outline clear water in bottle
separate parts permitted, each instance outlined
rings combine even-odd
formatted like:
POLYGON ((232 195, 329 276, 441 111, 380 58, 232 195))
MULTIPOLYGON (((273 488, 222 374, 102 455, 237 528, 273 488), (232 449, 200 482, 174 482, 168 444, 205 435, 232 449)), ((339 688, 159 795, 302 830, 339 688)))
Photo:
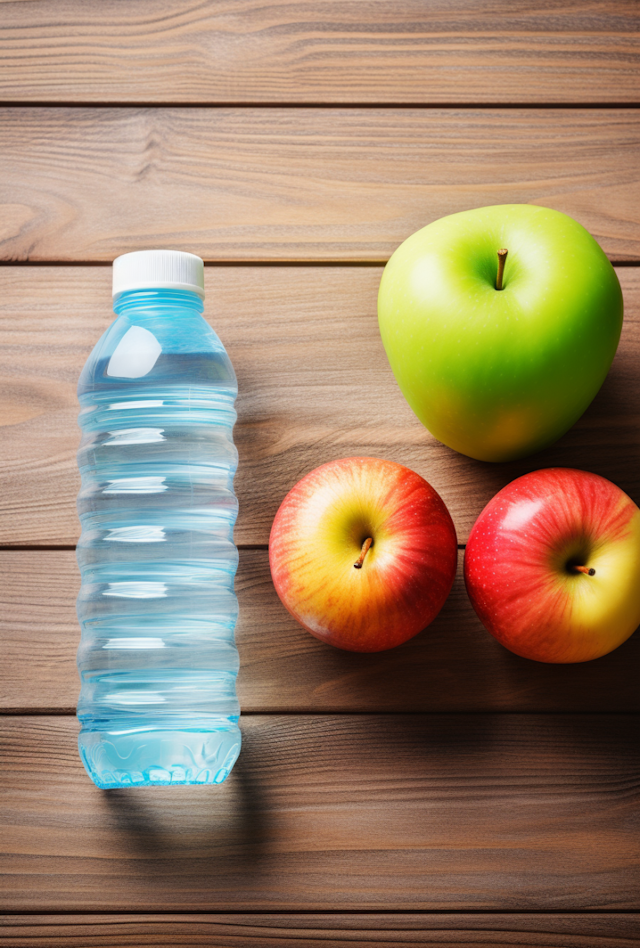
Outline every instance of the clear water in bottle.
MULTIPOLYGON (((238 661, 234 635, 238 609, 233 584, 239 556, 232 540, 238 505, 232 488, 238 455, 232 439, 238 383, 223 345, 202 316, 202 300, 179 268, 199 267, 175 252, 150 251, 135 270, 134 253, 122 258, 120 286, 136 283, 130 272, 143 271, 139 282, 166 284, 122 290, 114 298, 117 318, 95 347, 81 375, 78 389, 82 440, 77 457, 83 481, 77 503, 82 529, 77 555, 83 581, 77 604, 82 633, 78 656, 81 690, 78 708, 80 755, 92 780, 100 787, 222 783, 240 753, 239 708, 235 689, 238 661), (172 264, 180 279, 165 279, 172 264), (158 263, 153 254, 174 254, 158 263)), ((202 284, 202 261, 198 274, 190 280, 202 284)))

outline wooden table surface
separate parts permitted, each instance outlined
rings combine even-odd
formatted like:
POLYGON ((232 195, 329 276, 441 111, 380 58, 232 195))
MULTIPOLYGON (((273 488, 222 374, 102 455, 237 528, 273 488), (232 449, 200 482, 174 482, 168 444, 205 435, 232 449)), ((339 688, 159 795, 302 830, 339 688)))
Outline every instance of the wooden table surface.
POLYGON ((452 511, 462 547, 476 516, 494 492, 520 473, 552 465, 583 467, 611 478, 640 502, 640 5, 638 0, 100 0, 0 0, 0 654, 1 946, 212 946, 216 948, 471 945, 604 948, 640 945, 640 634, 599 662, 549 667, 515 657, 486 635, 468 604, 460 574, 444 610, 430 629, 392 653, 359 656, 327 648, 302 631, 279 604, 270 580, 266 548, 271 521, 286 491, 308 470, 335 457, 367 454, 404 462, 431 481, 452 511), (112 319, 109 264, 120 253, 157 245, 189 250, 205 257, 206 314, 226 344, 238 375, 239 625, 243 750, 232 776, 220 787, 98 791, 85 775, 76 749, 76 518, 77 376, 94 343, 112 319), (604 387, 582 419, 553 447, 524 461, 491 466, 455 454, 434 440, 412 414, 391 376, 377 330, 376 293, 384 261, 408 234, 442 215, 490 203, 538 203, 571 214, 593 233, 616 266, 626 301, 621 347, 604 387))

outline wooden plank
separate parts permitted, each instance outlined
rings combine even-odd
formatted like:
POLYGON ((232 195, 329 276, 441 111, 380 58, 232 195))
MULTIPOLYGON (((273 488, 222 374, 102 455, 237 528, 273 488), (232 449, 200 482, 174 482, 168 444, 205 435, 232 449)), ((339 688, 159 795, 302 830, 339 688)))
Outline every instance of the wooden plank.
MULTIPOLYGON (((551 666, 522 659, 505 650, 484 630, 469 604, 462 577, 462 558, 453 591, 441 614, 427 630, 402 647, 375 655, 352 654, 324 645, 304 631, 281 605, 271 582, 266 551, 243 550, 235 586, 241 609, 236 638, 242 662, 237 691, 244 712, 520 712, 640 712, 637 670, 640 660, 640 633, 602 660, 577 665, 551 666)), ((0 710, 16 713, 74 712, 79 686, 75 660, 79 633, 74 607, 80 580, 73 552, 17 551, 0 553, 0 651, 4 659, 0 689, 0 710)))
POLYGON ((471 948, 476 945, 509 946, 520 948, 630 948, 640 945, 640 915, 635 913, 565 914, 478 914, 367 913, 249 914, 224 913, 187 915, 18 915, 0 917, 0 945, 15 948, 32 948, 46 944, 47 948, 122 948, 123 944, 145 948, 180 945, 194 948, 271 948, 311 948, 330 944, 331 948, 385 948, 446 945, 450 948, 471 948))
POLYGON ((640 220, 639 181, 640 113, 636 110, 520 109, 186 109, 0 108, 0 198, 2 253, 3 260, 66 261, 108 261, 124 251, 159 245, 194 251, 209 260, 382 261, 412 232, 443 215, 482 205, 522 202, 546 205, 573 215, 591 231, 614 260, 640 259, 640 220))
POLYGON ((634 0, 571 0, 551 0, 533 5, 529 0, 497 0, 489 7, 480 0, 405 0, 391 4, 378 0, 366 4, 305 0, 271 2, 219 0, 214 4, 187 5, 176 0, 130 0, 125 4, 110 0, 94 5, 38 0, 29 3, 4 2, 1 41, 0 98, 19 101, 276 102, 600 102, 638 101, 638 9, 634 0))
MULTIPOLYGON (((640 360, 640 269, 619 268, 627 311, 621 344, 609 377, 585 416, 554 446, 522 461, 497 465, 475 462, 440 445, 419 423, 404 400, 388 366, 377 328, 376 299, 380 268, 310 268, 206 268, 207 315, 228 348, 240 382, 239 422, 234 433, 241 457, 236 483, 240 504, 236 543, 266 545, 272 520, 287 491, 308 471, 332 458, 365 455, 393 459, 416 470, 438 489, 453 515, 460 542, 464 542, 477 515, 495 492, 516 476, 538 468, 557 465, 589 469, 615 481, 636 500, 640 501, 640 422, 637 366, 640 360)), ((74 544, 78 534, 75 501, 78 485, 75 457, 78 439, 75 387, 80 370, 92 347, 111 320, 109 268, 4 267, 0 275, 0 544, 74 544)))
POLYGON ((117 911, 344 910, 550 910, 640 910, 640 855, 635 830, 640 812, 638 721, 637 716, 402 715, 247 716, 243 720, 244 749, 230 779, 219 788, 157 788, 102 792, 91 785, 76 754, 76 722, 70 718, 3 718, 0 772, 4 878, 0 900, 0 911, 117 911))

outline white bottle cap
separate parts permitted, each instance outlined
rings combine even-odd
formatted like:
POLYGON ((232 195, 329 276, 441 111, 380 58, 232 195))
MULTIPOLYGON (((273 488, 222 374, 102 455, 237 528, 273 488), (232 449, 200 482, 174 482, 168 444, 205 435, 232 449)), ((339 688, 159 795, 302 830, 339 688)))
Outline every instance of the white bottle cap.
POLYGON ((204 266, 201 258, 191 253, 171 250, 144 250, 128 253, 117 257, 113 263, 113 296, 126 291, 155 288, 168 288, 195 292, 204 300, 204 266))

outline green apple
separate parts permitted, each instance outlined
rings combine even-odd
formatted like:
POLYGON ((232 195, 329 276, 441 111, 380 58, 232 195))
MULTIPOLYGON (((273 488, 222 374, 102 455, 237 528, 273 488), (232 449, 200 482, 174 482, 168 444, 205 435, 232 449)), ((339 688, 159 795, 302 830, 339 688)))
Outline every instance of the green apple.
POLYGON ((379 289, 378 310, 381 337, 392 369, 402 391, 416 415, 438 440, 467 456, 486 461, 504 461, 528 455, 554 442, 580 417, 601 387, 617 349, 623 318, 622 292, 615 271, 597 242, 579 223, 557 211, 533 205, 498 205, 462 212, 440 219, 412 235, 395 251, 385 268, 379 289), (507 251, 500 289, 498 251, 507 251))

